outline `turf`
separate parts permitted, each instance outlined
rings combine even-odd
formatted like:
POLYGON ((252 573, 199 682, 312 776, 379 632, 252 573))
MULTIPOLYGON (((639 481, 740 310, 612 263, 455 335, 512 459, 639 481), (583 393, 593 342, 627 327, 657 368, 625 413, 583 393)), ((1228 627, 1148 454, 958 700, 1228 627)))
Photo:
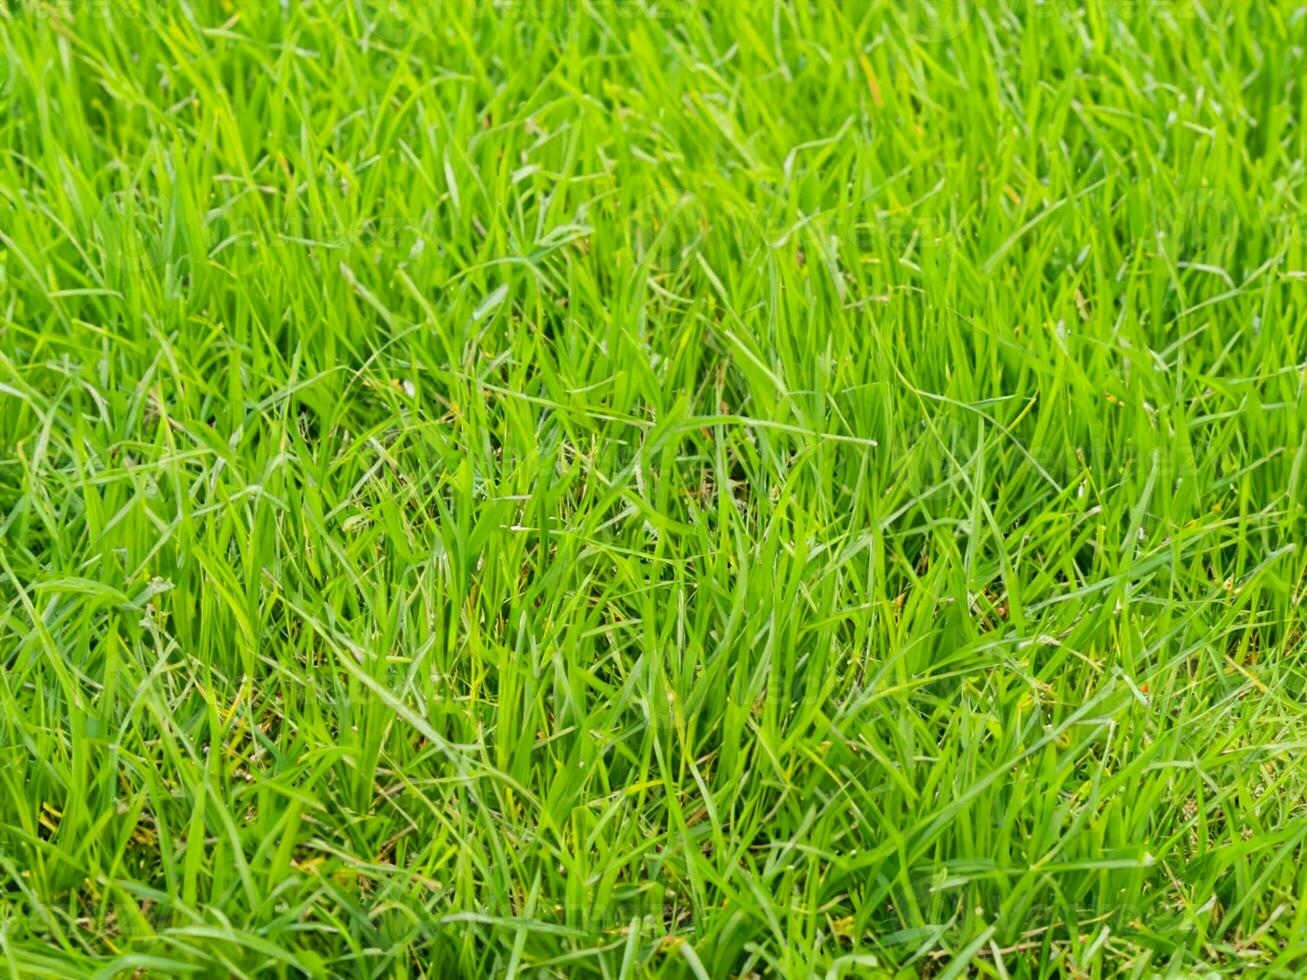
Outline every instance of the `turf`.
POLYGON ((1307 967, 1307 679, 1303 597, 1307 584, 1307 220, 1303 219, 1307 16, 1294 2, 884 3, 877 0, 550 0, 379 8, 360 0, 2 2, 0 24, 0 956, 10 976, 964 976, 1300 976, 1307 967))

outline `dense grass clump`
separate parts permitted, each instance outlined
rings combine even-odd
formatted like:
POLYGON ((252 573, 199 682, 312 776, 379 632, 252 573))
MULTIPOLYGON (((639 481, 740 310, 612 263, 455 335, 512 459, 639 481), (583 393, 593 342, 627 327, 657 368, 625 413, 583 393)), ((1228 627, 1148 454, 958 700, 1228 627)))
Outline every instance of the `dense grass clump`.
POLYGON ((459 0, 412 6, 357 0, 0 0, 0 961, 11 976, 849 976, 1300 975, 1307 970, 1307 558, 1306 12, 1293 2, 992 0, 989 4, 818 0, 459 0))

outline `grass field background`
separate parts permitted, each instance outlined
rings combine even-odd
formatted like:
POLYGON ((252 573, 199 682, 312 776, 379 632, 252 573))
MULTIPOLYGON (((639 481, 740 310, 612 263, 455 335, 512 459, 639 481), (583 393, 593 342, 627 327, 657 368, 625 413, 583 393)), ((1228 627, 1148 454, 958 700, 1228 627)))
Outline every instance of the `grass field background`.
POLYGON ((450 2, 420 8, 349 2, 4 2, 0 4, 0 961, 12 976, 872 976, 1166 976, 1307 971, 1307 680, 1303 598, 1307 583, 1307 218, 1304 211, 1307 12, 1293 2, 887 3, 822 0, 450 2))

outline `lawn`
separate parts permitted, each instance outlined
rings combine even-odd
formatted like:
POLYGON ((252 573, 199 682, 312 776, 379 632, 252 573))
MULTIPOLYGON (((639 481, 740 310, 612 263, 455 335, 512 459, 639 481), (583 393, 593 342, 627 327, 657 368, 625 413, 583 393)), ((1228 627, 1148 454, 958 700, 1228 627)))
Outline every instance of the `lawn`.
POLYGON ((0 0, 0 963, 11 977, 1068 977, 1302 976, 1307 969, 1307 357, 1307 9, 1292 0, 995 0, 988 3, 844 0, 447 0, 409 7, 354 0, 0 0))

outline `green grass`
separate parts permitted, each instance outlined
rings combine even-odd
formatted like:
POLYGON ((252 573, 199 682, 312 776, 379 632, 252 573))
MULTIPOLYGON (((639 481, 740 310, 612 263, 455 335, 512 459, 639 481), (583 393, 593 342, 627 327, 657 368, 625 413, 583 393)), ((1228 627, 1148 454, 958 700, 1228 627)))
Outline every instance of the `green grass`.
POLYGON ((983 6, 822 0, 451 2, 379 19, 364 0, 4 2, 0 2, 0 960, 10 976, 872 976, 1169 976, 1307 971, 1307 472, 1307 131, 1303 127, 1307 16, 1294 2, 996 0, 983 6))

